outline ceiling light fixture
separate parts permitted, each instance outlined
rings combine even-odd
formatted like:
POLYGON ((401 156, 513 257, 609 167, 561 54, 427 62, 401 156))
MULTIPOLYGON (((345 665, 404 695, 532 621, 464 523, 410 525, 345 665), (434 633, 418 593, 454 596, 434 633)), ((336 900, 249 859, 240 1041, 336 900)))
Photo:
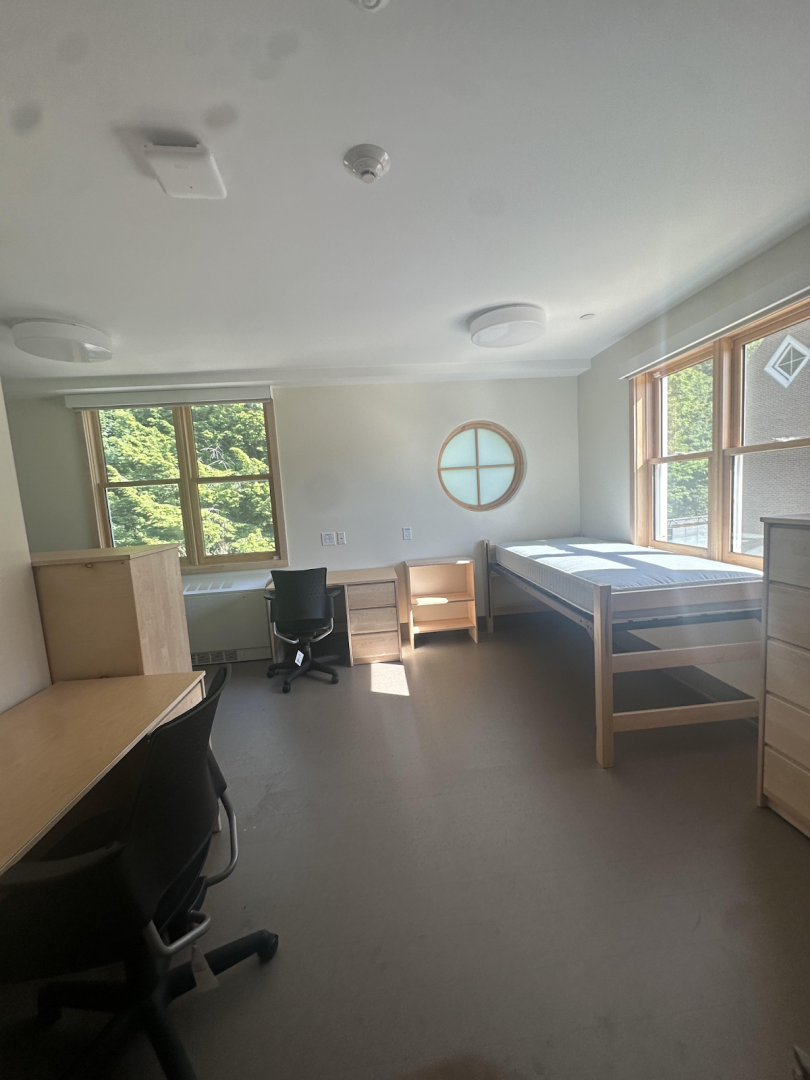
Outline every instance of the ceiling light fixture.
POLYGON ((390 157, 382 148, 373 144, 360 144, 347 151, 344 157, 344 165, 346 169, 364 183, 370 184, 386 174, 390 168, 390 157))
POLYGON ((88 326, 51 320, 18 321, 11 328, 14 342, 18 349, 31 355, 48 359, 76 363, 91 363, 112 359, 112 342, 110 337, 101 331, 88 326))
POLYGON ((352 0, 356 5, 364 11, 373 13, 388 5, 389 0, 352 0))
POLYGON ((504 348, 525 344, 537 339, 546 328, 546 315, 541 307, 533 305, 513 305, 493 309, 475 318, 470 325, 472 340, 476 345, 489 348, 504 348))

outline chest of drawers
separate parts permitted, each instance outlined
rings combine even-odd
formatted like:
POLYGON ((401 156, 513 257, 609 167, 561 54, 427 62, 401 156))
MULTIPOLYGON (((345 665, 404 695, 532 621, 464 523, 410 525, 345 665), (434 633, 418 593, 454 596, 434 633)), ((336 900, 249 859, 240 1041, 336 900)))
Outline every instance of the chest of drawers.
POLYGON ((765 519, 763 626, 765 638, 763 694, 760 713, 760 745, 758 779, 758 803, 773 809, 810 836, 810 514, 796 517, 765 519))

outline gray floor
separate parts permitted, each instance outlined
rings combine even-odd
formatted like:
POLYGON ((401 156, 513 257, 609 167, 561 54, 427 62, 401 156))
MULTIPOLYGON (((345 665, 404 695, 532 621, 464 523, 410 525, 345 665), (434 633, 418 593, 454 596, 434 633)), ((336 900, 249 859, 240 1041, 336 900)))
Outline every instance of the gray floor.
MULTIPOLYGON (((269 967, 248 962, 228 973, 214 993, 191 995, 173 1006, 173 1017, 203 1080, 385 1080, 443 1056, 466 1050, 495 1061, 513 1078, 789 1080, 791 1042, 810 1044, 810 841, 754 802, 756 730, 746 721, 618 736, 616 769, 604 772, 595 765, 590 642, 578 628, 554 615, 506 619, 493 639, 438 634, 405 658, 410 697, 371 692, 371 668, 342 669, 338 687, 305 680, 283 697, 279 680, 266 681, 263 664, 237 665, 215 726, 214 744, 240 816, 242 853, 236 874, 210 894, 211 946, 263 925, 280 934, 280 951, 269 967)), ((41 1078, 85 1036, 91 1022, 74 1014, 48 1035, 35 1036, 26 1016, 31 996, 28 989, 2 999, 9 1017, 3 1041, 15 1077, 32 1054, 41 1078)), ((659 703, 663 677, 627 676, 616 681, 624 708, 659 703)), ((137 1042, 111 1076, 147 1080, 160 1075, 146 1044, 137 1042)), ((671 701, 688 700, 665 679, 671 701)))

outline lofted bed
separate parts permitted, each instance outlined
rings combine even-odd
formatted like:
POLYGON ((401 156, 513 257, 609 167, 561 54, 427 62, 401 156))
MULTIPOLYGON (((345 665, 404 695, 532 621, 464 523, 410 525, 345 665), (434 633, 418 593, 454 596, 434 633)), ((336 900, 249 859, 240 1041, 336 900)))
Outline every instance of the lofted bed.
POLYGON ((738 661, 759 662, 760 641, 717 643, 686 647, 613 652, 613 632, 705 624, 720 626, 724 623, 761 618, 762 575, 757 571, 672 552, 585 537, 570 537, 560 539, 493 543, 484 540, 486 564, 485 599, 488 632, 494 632, 494 610, 491 585, 493 574, 507 579, 530 596, 582 626, 594 640, 596 718, 596 755, 599 765, 606 768, 614 764, 614 733, 680 725, 757 717, 758 701, 751 698, 615 713, 613 703, 613 675, 620 672, 634 672, 738 661))

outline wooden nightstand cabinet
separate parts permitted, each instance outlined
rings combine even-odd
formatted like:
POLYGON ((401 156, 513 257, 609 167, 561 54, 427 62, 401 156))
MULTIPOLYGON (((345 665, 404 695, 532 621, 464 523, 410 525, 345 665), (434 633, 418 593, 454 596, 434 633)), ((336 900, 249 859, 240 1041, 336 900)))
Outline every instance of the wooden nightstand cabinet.
POLYGON ((449 557, 405 562, 408 591, 410 644, 414 646, 415 635, 450 630, 467 630, 477 645, 478 639, 474 581, 475 567, 473 558, 449 557))

